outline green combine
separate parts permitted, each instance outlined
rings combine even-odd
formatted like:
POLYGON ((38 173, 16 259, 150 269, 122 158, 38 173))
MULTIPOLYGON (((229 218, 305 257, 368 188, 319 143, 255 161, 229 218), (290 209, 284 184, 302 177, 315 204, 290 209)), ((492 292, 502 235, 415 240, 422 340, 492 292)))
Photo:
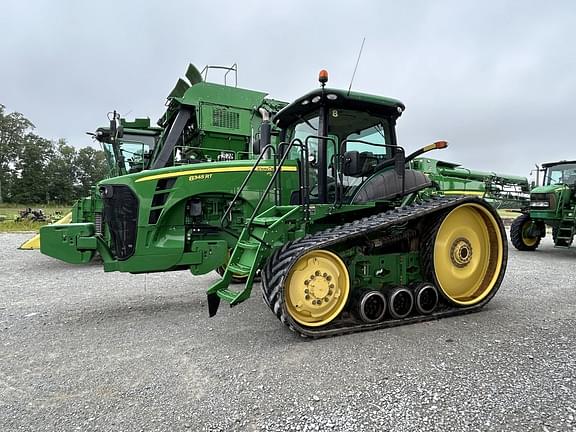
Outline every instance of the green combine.
POLYGON ((537 249, 542 238, 546 236, 546 226, 551 227, 554 247, 567 248, 571 246, 576 230, 576 161, 563 161, 546 163, 541 166, 544 174, 544 184, 531 190, 529 206, 516 218, 511 226, 510 235, 512 244, 520 251, 532 251, 537 249))
MULTIPOLYGON (((447 145, 441 141, 407 155, 396 142, 395 124, 405 108, 399 100, 323 87, 328 77, 321 73, 322 87, 301 97, 278 112, 270 122, 265 114, 251 152, 259 158, 190 163, 188 148, 184 149, 183 164, 154 169, 105 180, 99 184, 107 235, 97 232, 93 223, 44 226, 40 232, 55 248, 42 247, 42 252, 70 262, 88 262, 96 251, 101 255, 105 270, 138 273, 189 269, 193 274, 202 274, 226 264, 222 279, 208 290, 209 312, 214 315, 222 301, 234 306, 249 298, 256 274, 261 273, 264 299, 275 315, 290 328, 305 336, 324 336, 433 319, 478 310, 494 296, 504 277, 508 249, 503 225, 494 208, 478 197, 443 196, 436 185, 422 172, 408 168, 418 155, 447 145), (238 290, 229 288, 231 280, 243 276, 246 284, 238 290), (278 129, 280 144, 273 144, 273 130, 278 129)), ((195 131, 196 115, 176 117, 170 130, 195 131)), ((225 117, 212 111, 207 117, 214 123, 225 117)), ((227 124, 243 124, 240 112, 237 121, 227 120, 227 124)), ((173 151, 160 150, 175 159, 173 151)))
MULTIPOLYGON (((267 97, 265 93, 205 81, 194 65, 190 64, 185 75, 187 79, 179 79, 167 99, 167 110, 156 126, 151 126, 148 118, 137 119, 131 122, 121 118, 115 112, 110 114, 110 126, 98 128, 92 135, 102 146, 107 158, 110 178, 152 169, 202 162, 216 162, 250 158, 254 156, 250 144, 255 141, 263 116, 268 118, 287 104, 267 97)), ((60 223, 93 223, 97 232, 107 236, 106 227, 102 225, 102 199, 94 187, 91 196, 81 199, 74 204, 71 214, 66 216, 60 223)), ((58 251, 61 242, 44 236, 41 240, 48 255, 68 262, 66 248, 58 251)), ((40 235, 21 245, 25 249, 40 248, 40 235)), ((236 69, 219 67, 231 71, 236 69)), ((208 66, 203 71, 207 74, 208 66)))

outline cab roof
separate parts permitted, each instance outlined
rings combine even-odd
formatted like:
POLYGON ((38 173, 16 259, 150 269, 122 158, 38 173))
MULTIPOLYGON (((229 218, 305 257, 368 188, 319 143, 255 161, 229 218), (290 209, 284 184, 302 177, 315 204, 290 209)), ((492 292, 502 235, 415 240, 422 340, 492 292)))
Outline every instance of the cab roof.
POLYGON ((548 168, 552 166, 560 165, 565 164, 576 164, 576 160, 569 161, 567 160, 563 160, 561 161, 560 161, 544 163, 542 165, 543 168, 548 168))
POLYGON ((330 108, 341 108, 368 112, 375 115, 381 115, 396 118, 400 116, 405 109, 405 105, 400 101, 396 99, 369 94, 338 89, 326 88, 318 88, 297 99, 285 107, 274 117, 273 122, 280 127, 284 127, 317 110, 319 106, 319 102, 324 98, 330 108))

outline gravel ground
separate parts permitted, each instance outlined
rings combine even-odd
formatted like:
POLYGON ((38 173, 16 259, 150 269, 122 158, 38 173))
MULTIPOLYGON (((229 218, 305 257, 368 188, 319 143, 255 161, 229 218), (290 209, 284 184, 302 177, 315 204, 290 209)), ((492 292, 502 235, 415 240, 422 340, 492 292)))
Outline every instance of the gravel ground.
POLYGON ((0 234, 0 431, 282 431, 286 430, 315 431, 446 431, 576 431, 576 338, 574 327, 576 312, 576 249, 554 249, 547 238, 536 253, 520 253, 511 248, 507 276, 499 293, 481 313, 391 329, 312 341, 302 340, 283 327, 255 295, 239 308, 222 308, 216 318, 208 319, 205 292, 216 276, 193 277, 185 272, 144 276, 102 272, 98 265, 74 266, 61 263, 35 252, 15 250, 28 235, 0 234))

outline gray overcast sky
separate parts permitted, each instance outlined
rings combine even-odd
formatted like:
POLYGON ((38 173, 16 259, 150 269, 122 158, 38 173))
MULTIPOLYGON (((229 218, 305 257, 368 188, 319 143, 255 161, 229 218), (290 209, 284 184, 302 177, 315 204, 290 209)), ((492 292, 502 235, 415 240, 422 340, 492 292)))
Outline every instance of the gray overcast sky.
POLYGON ((273 97, 289 101, 317 86, 317 72, 324 67, 330 72, 329 86, 347 88, 363 36, 367 39, 353 89, 401 99, 408 108, 398 123, 400 144, 410 150, 438 139, 448 139, 450 148, 429 156, 457 162, 470 168, 526 175, 535 163, 559 159, 576 159, 573 128, 576 116, 576 2, 572 1, 374 1, 295 1, 273 2, 249 1, 156 1, 2 0, 0 15, 0 101, 10 111, 19 111, 34 122, 40 135, 55 139, 63 137, 76 146, 91 145, 91 139, 83 133, 106 123, 106 113, 114 109, 129 116, 149 116, 155 121, 163 112, 165 98, 190 61, 201 68, 206 64, 239 64, 239 86, 268 92, 273 97))

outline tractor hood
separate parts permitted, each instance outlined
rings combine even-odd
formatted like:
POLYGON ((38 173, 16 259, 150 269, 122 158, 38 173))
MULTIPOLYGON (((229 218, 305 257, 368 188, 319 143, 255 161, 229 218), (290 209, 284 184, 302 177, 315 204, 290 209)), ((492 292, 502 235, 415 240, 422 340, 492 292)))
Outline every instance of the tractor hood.
MULTIPOLYGON (((142 171, 137 173, 106 179, 100 182, 99 185, 114 184, 127 184, 147 182, 153 180, 176 178, 187 176, 193 176, 205 174, 226 173, 237 173, 241 172, 247 175, 254 165, 254 160, 235 160, 231 161, 208 162, 168 167, 160 169, 142 171)), ((273 161, 270 161, 269 165, 262 165, 257 167, 255 171, 273 171, 273 161)), ((287 162, 283 168, 283 171, 296 171, 296 166, 287 162)))
POLYGON ((566 186, 564 185, 546 185, 544 186, 538 186, 531 190, 531 193, 553 193, 560 192, 566 188, 566 186))

